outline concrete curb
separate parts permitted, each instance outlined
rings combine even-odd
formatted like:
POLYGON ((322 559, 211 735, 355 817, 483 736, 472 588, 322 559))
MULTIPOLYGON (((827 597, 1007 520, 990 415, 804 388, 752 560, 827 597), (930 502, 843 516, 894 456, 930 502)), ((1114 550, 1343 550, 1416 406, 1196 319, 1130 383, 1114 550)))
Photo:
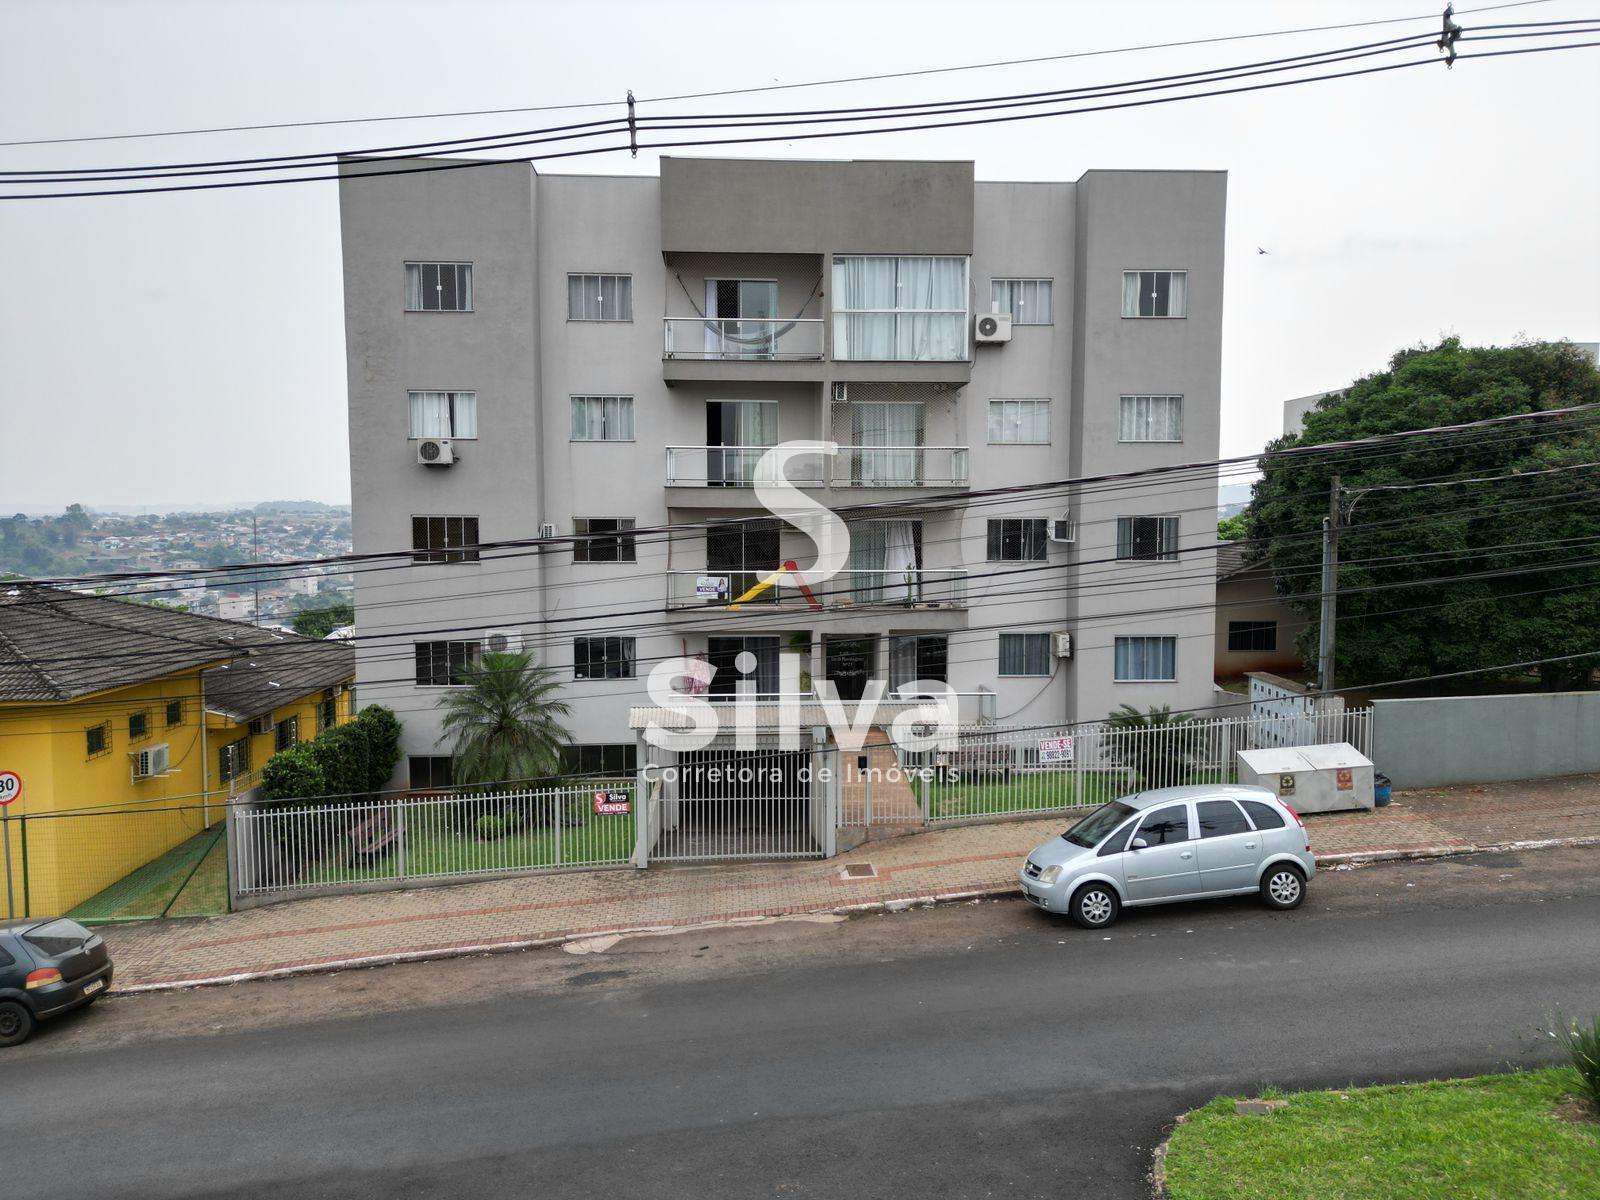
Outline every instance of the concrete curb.
POLYGON ((1187 1121, 1189 1114, 1186 1112, 1177 1116, 1165 1135, 1153 1151, 1151 1168, 1148 1177, 1153 1197, 1157 1200, 1171 1200, 1166 1184, 1165 1162, 1170 1148, 1171 1140, 1179 1126, 1187 1121))
MULTIPOLYGON (((114 987, 110 996, 157 993, 404 963, 520 951, 607 936, 624 937, 686 932, 699 929, 736 927, 785 917, 901 911, 908 908, 1019 894, 1019 885, 1009 883, 989 886, 923 893, 858 902, 684 922, 575 930, 544 937, 501 939, 292 964, 213 976, 199 976, 114 987)), ((1318 867, 1367 865, 1380 862, 1435 859, 1478 853, 1600 845, 1600 836, 1482 844, 1445 845, 1396 850, 1346 852, 1317 856, 1318 867)))

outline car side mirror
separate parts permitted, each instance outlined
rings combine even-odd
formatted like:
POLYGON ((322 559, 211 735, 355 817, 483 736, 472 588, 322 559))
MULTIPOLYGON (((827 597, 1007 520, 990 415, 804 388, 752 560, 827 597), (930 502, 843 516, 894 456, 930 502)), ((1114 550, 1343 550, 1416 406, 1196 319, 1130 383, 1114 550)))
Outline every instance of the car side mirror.
POLYGON ((1141 850, 1147 848, 1149 843, 1143 838, 1134 838, 1130 844, 1132 850, 1141 850))

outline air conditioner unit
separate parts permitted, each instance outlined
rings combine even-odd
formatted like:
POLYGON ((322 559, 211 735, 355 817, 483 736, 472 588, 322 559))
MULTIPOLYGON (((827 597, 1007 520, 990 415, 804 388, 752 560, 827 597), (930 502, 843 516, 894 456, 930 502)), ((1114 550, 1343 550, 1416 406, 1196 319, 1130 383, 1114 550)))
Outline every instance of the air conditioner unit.
POLYGON ((151 778, 165 774, 169 770, 170 761, 169 748, 165 743, 132 753, 132 773, 135 780, 151 778))
POLYGON ((1055 656, 1059 659, 1070 659, 1072 655, 1072 634, 1068 632, 1058 632, 1053 635, 1054 651, 1055 656))
POLYGON ((848 402, 848 382, 834 382, 832 386, 832 397, 834 402, 839 403, 844 403, 848 402))
POLYGON ((486 630, 482 639, 482 646, 485 653, 521 653, 523 646, 523 637, 521 631, 517 629, 505 628, 486 630))
POLYGON ((1009 342, 1012 336, 1012 317, 1008 314, 990 313, 977 315, 974 323, 975 339, 978 344, 997 344, 1009 342))
POLYGON ((555 524, 551 523, 540 524, 538 535, 539 539, 552 539, 557 536, 557 532, 555 524))
POLYGON ((1064 544, 1074 544, 1076 539, 1076 530, 1075 521, 1070 513, 1052 520, 1049 527, 1049 541, 1064 544))
POLYGON ((455 460, 452 442, 448 439, 421 439, 417 445, 417 463, 428 466, 448 466, 453 464, 455 460))
POLYGON ((250 733, 256 735, 270 733, 274 730, 274 722, 270 713, 254 718, 250 723, 250 733))

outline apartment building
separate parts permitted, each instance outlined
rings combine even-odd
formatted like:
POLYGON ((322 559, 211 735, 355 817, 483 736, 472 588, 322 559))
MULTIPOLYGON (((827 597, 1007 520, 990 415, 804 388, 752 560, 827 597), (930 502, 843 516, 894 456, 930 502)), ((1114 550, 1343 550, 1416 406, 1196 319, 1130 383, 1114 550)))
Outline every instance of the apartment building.
POLYGON ((1090 171, 1075 182, 975 182, 972 162, 664 159, 659 177, 542 175, 525 164, 412 163, 441 169, 361 179, 394 163, 346 162, 341 188, 355 551, 413 550, 410 565, 357 577, 358 695, 401 713, 413 783, 445 781, 437 699, 484 645, 526 646, 565 678, 578 768, 631 762, 630 708, 645 703, 649 668, 666 657, 702 656, 717 669, 710 695, 731 695, 742 676, 763 694, 830 682, 847 701, 877 678, 898 690, 917 679, 945 679, 961 696, 963 719, 1047 725, 1102 717, 1120 704, 1203 707, 1212 689, 1215 482, 1096 484, 1008 493, 1002 489, 1213 459, 1218 445, 1225 172, 1090 171), (787 561, 811 562, 809 539, 765 514, 751 487, 764 448, 802 438, 838 442, 839 453, 791 462, 789 481, 845 518, 852 535, 848 570, 811 595, 783 586, 733 604, 787 561), (542 534, 574 541, 481 553, 479 545, 542 534))

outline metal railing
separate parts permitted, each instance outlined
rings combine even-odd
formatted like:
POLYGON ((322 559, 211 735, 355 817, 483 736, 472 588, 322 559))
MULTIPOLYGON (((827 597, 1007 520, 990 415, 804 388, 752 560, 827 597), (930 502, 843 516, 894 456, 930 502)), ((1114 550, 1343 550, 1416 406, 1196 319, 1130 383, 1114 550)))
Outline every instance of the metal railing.
MULTIPOLYGON (((910 570, 847 570, 811 588, 816 603, 828 609, 868 606, 929 609, 966 607, 968 572, 964 569, 924 569, 910 570)), ((709 568, 697 571, 675 570, 667 572, 667 608, 725 607, 773 575, 775 571, 728 571, 709 568)), ((809 607, 812 602, 782 574, 775 585, 742 602, 746 605, 809 607)))
POLYGON ((1191 784, 1237 782, 1237 751, 1288 744, 1283 738, 1292 736, 1296 745, 1348 742, 1364 755, 1370 751, 1371 709, 1351 709, 1287 718, 1252 716, 1200 719, 1163 727, 1119 729, 1100 723, 1054 729, 962 728, 956 748, 904 756, 907 766, 923 772, 917 786, 927 820, 981 819, 1095 806, 1136 790, 1191 784))
POLYGON ((663 358, 697 361, 810 361, 823 359, 823 320, 819 318, 767 319, 736 318, 668 317, 663 319, 664 333, 663 358))
POLYGON ((558 869, 620 866, 629 863, 635 844, 633 781, 602 781, 583 787, 410 795, 366 803, 286 802, 256 807, 240 806, 230 813, 234 896, 239 899, 284 896, 314 891, 333 892, 432 881, 558 869))
MULTIPOLYGON (((791 457, 783 470, 788 482, 801 487, 966 487, 969 481, 968 446, 841 446, 830 465, 822 454, 805 453, 791 457)), ((751 487, 757 482, 777 483, 776 471, 761 472, 760 463, 769 446, 667 446, 666 451, 666 486, 751 487)))

